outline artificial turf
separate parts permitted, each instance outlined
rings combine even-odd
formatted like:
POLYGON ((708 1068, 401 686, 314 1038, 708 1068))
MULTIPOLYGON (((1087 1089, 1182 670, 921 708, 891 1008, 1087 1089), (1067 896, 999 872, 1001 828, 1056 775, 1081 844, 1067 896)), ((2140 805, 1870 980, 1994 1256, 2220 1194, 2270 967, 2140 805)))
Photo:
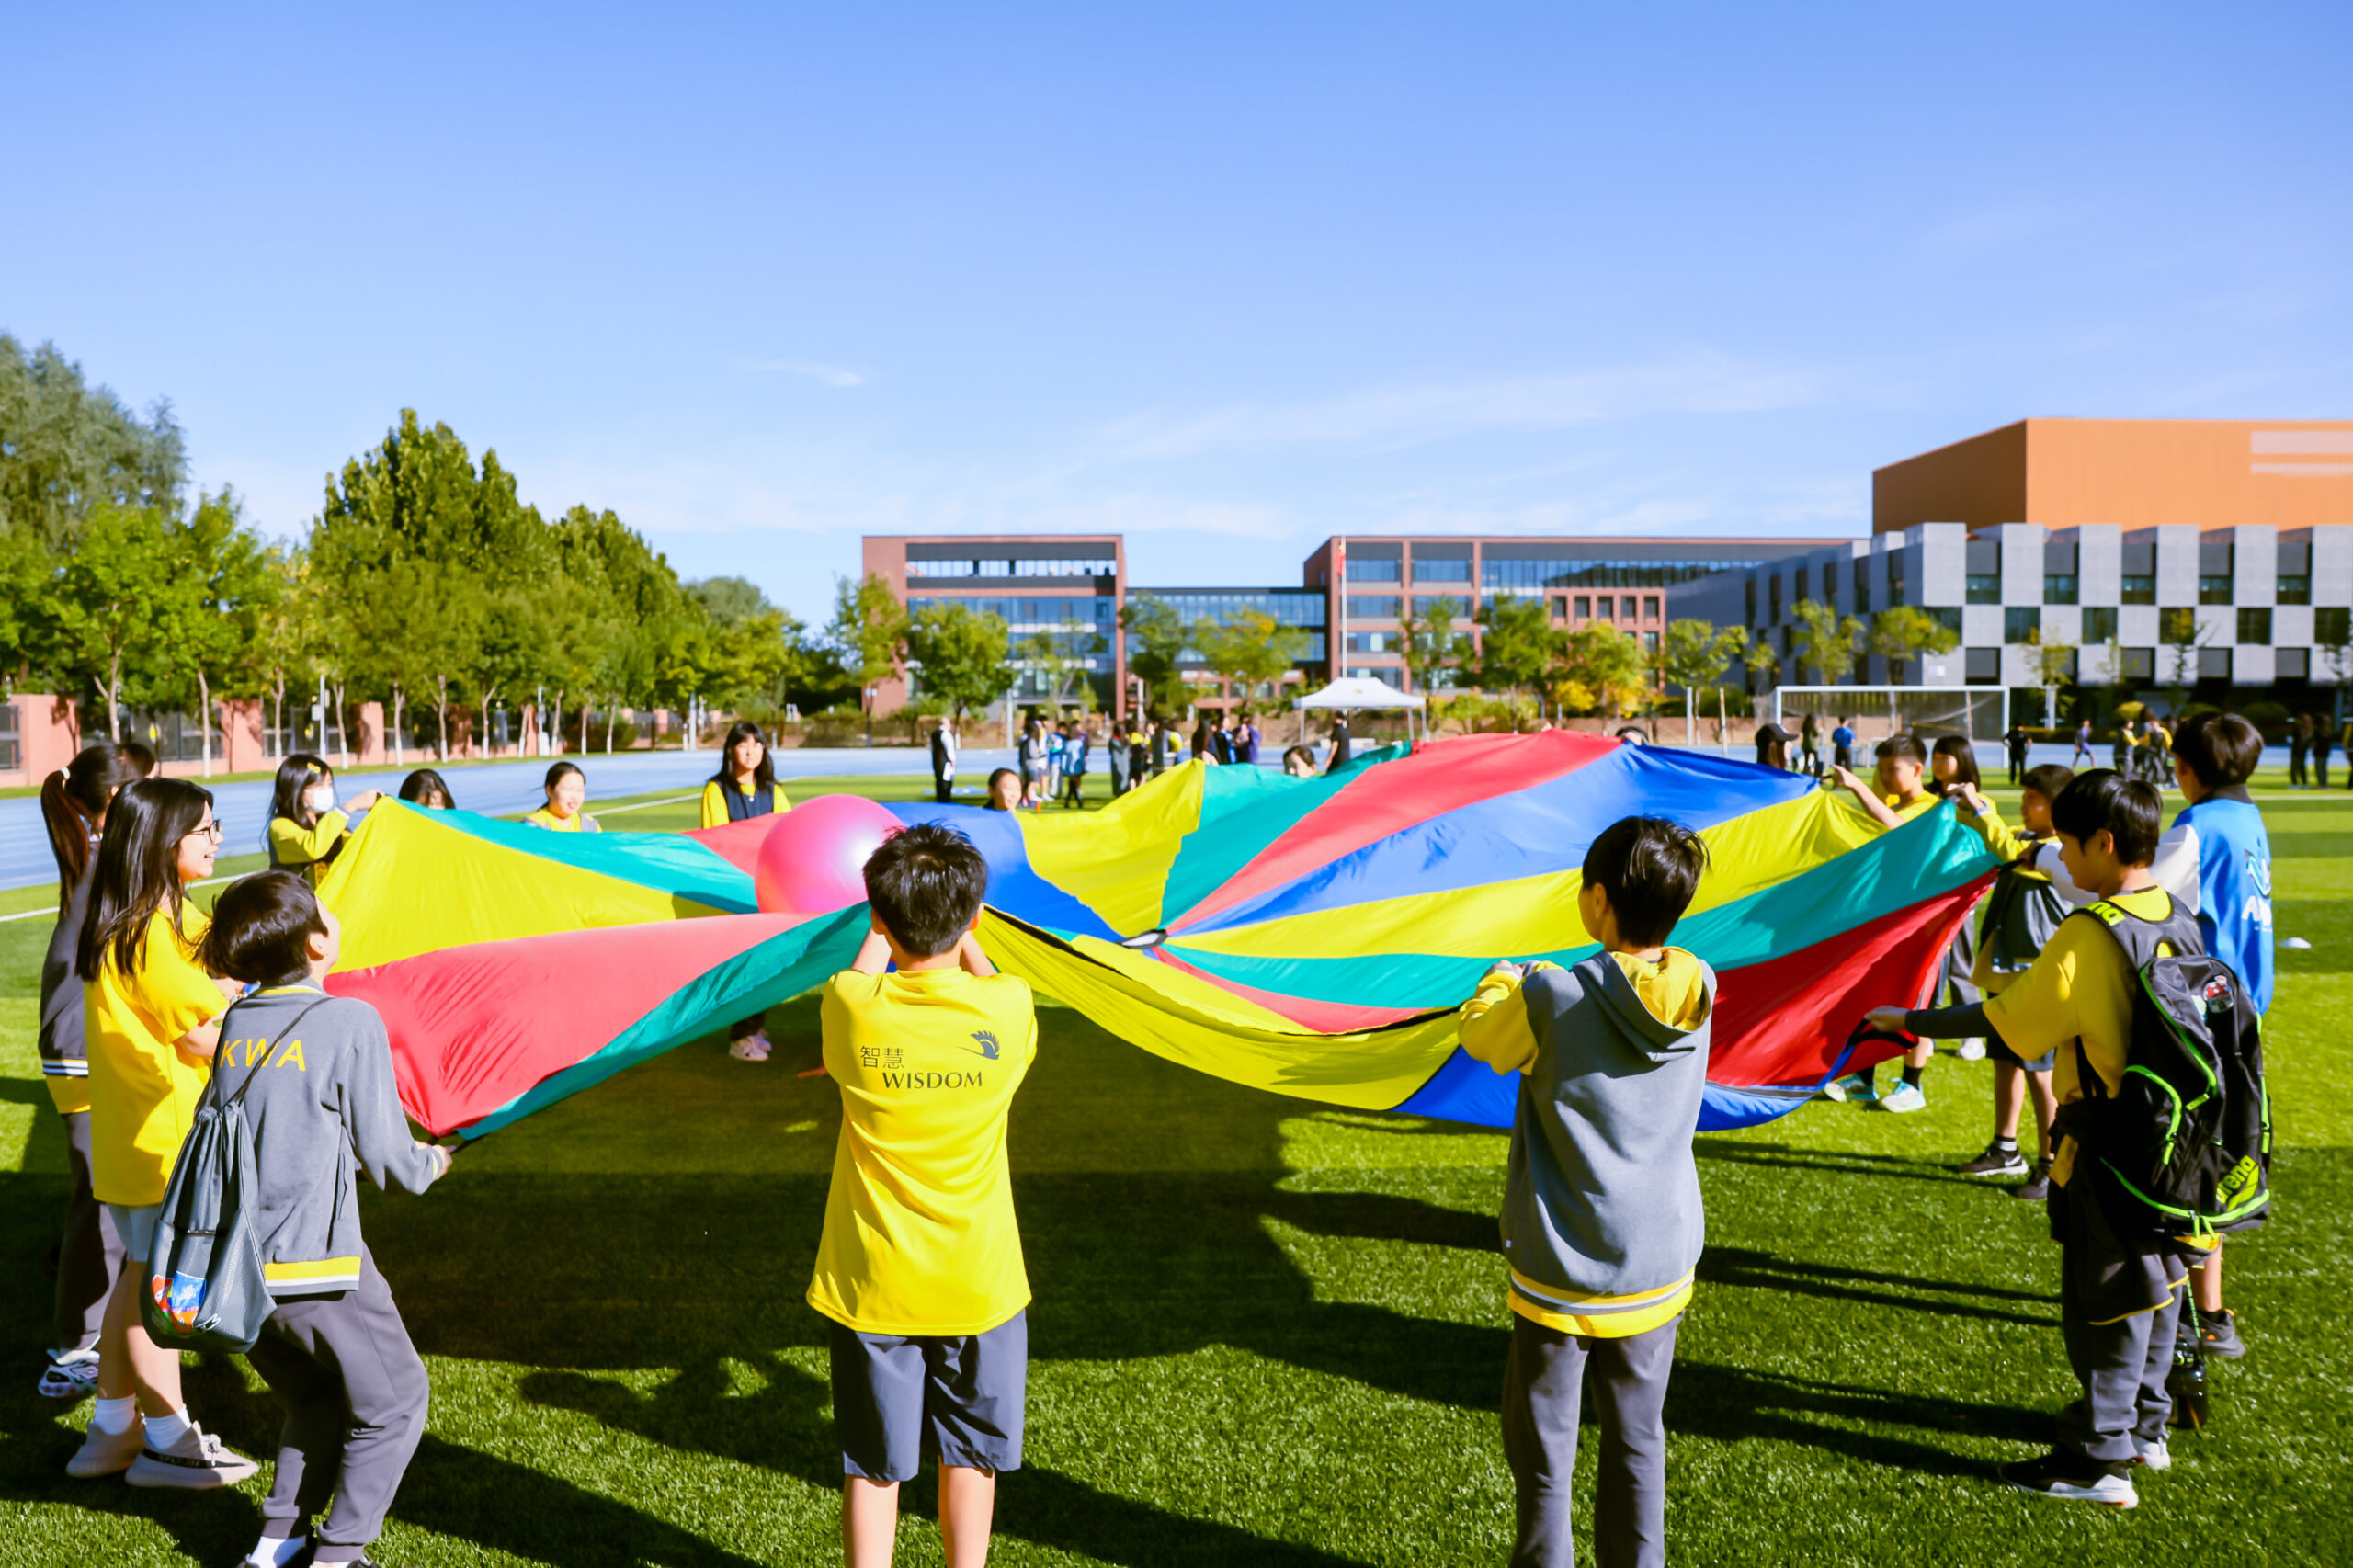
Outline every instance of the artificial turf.
MULTIPOLYGON (((2125 1515, 2006 1491, 1991 1467, 2036 1450, 2071 1385, 2056 1335, 2055 1264, 2039 1208, 1948 1172, 1984 1142, 1990 1067, 1942 1056, 1927 1074, 1928 1110, 1905 1118, 1818 1103, 1771 1127, 1699 1140, 1710 1235, 1668 1400, 1670 1559, 1684 1563, 2020 1564, 2345 1562, 2353 1525, 2353 1346, 2343 1328, 2352 1170, 2353 800, 2258 789, 2273 834, 2279 931, 2313 946, 2287 952, 2267 1037, 2279 1129, 2277 1219, 2229 1248, 2229 1288, 2252 1353, 2217 1369, 2216 1426, 2177 1439, 2174 1470, 2141 1478, 2142 1506, 2125 1515)), ((1012 1119, 1015 1185, 1034 1290, 1028 1466, 1000 1485, 999 1563, 1418 1565, 1502 1562, 1511 1500, 1495 1411, 1507 1332, 1493 1225, 1506 1139, 1443 1123, 1335 1111, 1206 1080, 1111 1040, 1073 1010, 1043 1007, 1041 1056, 1012 1119)), ((816 1009, 806 997, 772 1012, 773 1062, 734 1062, 715 1040, 684 1049, 482 1141, 426 1198, 368 1195, 368 1236, 434 1375, 433 1417, 377 1554, 386 1564, 724 1565, 835 1562, 835 1486, 821 1321, 803 1305, 838 1114, 831 1085, 794 1074, 817 1060, 816 1009)), ((62 1474, 86 1414, 34 1394, 50 1290, 38 1264, 63 1199, 62 1142, 32 1052, 36 973, 47 920, 0 923, 0 1563, 233 1563, 255 1534, 264 1476, 225 1494, 150 1494, 62 1474)), ((245 1452, 270 1452, 276 1407, 241 1361, 208 1358, 187 1374, 192 1412, 245 1452)), ((926 1487, 911 1488, 900 1561, 939 1562, 926 1487)), ((691 826, 680 804, 615 817, 616 829, 691 826)), ((924 780, 874 780, 869 793, 904 799, 924 780)))

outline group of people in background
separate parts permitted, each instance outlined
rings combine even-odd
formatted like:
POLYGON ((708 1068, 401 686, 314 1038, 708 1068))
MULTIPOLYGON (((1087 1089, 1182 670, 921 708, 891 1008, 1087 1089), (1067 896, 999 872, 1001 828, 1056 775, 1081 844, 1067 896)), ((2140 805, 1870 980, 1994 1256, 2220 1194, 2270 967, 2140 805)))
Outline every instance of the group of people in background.
POLYGON ((2335 727, 2330 720, 2309 712, 2298 712, 2291 721, 2289 740, 2290 753, 2289 787, 2292 789, 2330 788, 2329 766, 2332 754, 2341 744, 2347 759, 2345 787, 2353 790, 2353 719, 2335 727))
MULTIPOLYGON (((1088 778, 1097 771, 1105 776, 1109 798, 1116 799, 1176 766, 1179 744, 1188 744, 1188 759, 1206 765, 1258 765, 1266 740, 1247 709, 1200 714, 1187 738, 1178 722, 1146 713, 1114 722, 1091 715, 1053 720, 1032 716, 1016 744, 1014 767, 994 769, 983 792, 985 809, 1040 811, 1053 803, 1071 810, 1084 809, 1088 778)), ((963 748, 954 720, 942 718, 934 724, 928 741, 936 801, 951 803, 963 748)), ((1291 777, 1313 777, 1318 773, 1313 751, 1304 744, 1289 747, 1282 755, 1282 770, 1291 777)), ((1351 753, 1345 717, 1336 723, 1328 767, 1346 766, 1351 753)))

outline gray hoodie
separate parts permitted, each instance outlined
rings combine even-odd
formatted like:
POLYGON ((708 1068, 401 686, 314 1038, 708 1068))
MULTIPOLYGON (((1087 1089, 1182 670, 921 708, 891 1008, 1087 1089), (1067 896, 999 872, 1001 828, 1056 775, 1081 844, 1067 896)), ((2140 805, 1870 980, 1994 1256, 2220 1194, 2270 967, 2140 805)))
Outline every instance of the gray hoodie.
POLYGON ((387 1035, 376 1010, 358 999, 326 997, 313 985, 264 989, 233 1004, 223 1021, 211 1095, 233 1096, 252 1075, 242 1103, 253 1131, 260 1191, 255 1215, 272 1296, 317 1295, 357 1288, 362 1248, 357 1180, 362 1170, 377 1187, 423 1193, 441 1173, 441 1156, 414 1138, 397 1096, 387 1035))
POLYGON ((1704 1214, 1692 1149, 1709 1052, 1715 977, 1704 961, 1670 947, 1657 965, 1637 965, 1644 978, 1639 989, 1618 959, 1601 952, 1569 970, 1542 966, 1512 991, 1499 976, 1465 1010, 1462 1040, 1466 1051, 1499 1070, 1523 1073, 1511 1140, 1502 1227, 1515 1310, 1552 1325, 1601 1335, 1635 1332, 1681 1309, 1704 1243, 1704 1214))

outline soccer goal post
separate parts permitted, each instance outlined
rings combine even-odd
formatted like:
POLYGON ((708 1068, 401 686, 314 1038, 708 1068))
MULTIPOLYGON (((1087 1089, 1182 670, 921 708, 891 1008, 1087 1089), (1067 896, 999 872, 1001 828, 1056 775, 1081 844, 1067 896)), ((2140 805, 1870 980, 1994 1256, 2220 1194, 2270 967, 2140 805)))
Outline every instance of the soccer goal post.
POLYGON ((1910 732, 1936 737, 1957 734, 1972 743, 1998 741, 2009 729, 2007 687, 1937 687, 1871 686, 1781 687, 1773 691, 1773 722, 1793 731, 1808 714, 1814 717, 1824 733, 1844 719, 1874 728, 1883 722, 1888 734, 1910 732))

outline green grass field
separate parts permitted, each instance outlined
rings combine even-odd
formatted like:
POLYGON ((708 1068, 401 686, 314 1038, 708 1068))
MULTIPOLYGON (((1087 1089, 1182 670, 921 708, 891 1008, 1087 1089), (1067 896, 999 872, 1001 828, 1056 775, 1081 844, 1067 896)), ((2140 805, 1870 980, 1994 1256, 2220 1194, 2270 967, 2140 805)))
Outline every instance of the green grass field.
MULTIPOLYGON (((2276 1221, 2230 1247, 2230 1291, 2253 1353, 2217 1370, 2217 1426, 2177 1440, 2175 1470, 2143 1479, 2141 1508, 2122 1516, 2006 1491, 1991 1467, 2034 1451, 2071 1388, 2056 1331, 2056 1256, 2036 1207, 1948 1173, 1984 1143, 1990 1067, 1938 1058, 1925 1114, 1902 1118, 1818 1103, 1769 1128, 1699 1140, 1711 1240, 1670 1393, 1670 1557, 1681 1563, 2022 1564, 2343 1562, 2352 1556, 2353 1343, 2343 1327, 2352 1176, 2353 802, 2268 790, 2281 933, 2313 944, 2290 953, 2268 1036, 2281 1136, 2276 1221)), ((1507 1334, 1494 1225, 1506 1139, 1448 1125, 1322 1109, 1189 1075, 1047 1006, 1041 1058, 1013 1118, 1013 1165, 1033 1288, 1028 1468, 1001 1483, 997 1562, 1425 1566, 1503 1561, 1511 1494, 1495 1413, 1507 1334)), ((818 1059, 815 1006, 805 998, 771 1014, 776 1060, 746 1066, 713 1040, 682 1050, 485 1140, 426 1199, 369 1195, 368 1234, 435 1378, 432 1426, 376 1554, 388 1564, 723 1565, 835 1562, 836 1487, 820 1321, 803 1305, 838 1113, 831 1085, 794 1075, 818 1059)), ((34 1394, 50 1290, 39 1266, 64 1192, 61 1137, 33 1057, 36 973, 47 920, 0 924, 0 1564, 231 1564, 252 1540, 264 1477, 227 1494, 160 1494, 63 1476, 85 1415, 34 1394)), ((269 1453, 275 1403, 237 1359, 190 1365, 192 1410, 242 1450, 269 1453)), ((927 1489, 911 1488, 901 1561, 938 1562, 927 1489)), ((614 817, 614 828, 690 826, 678 805, 614 817)), ((876 781, 884 799, 924 784, 876 781)))

